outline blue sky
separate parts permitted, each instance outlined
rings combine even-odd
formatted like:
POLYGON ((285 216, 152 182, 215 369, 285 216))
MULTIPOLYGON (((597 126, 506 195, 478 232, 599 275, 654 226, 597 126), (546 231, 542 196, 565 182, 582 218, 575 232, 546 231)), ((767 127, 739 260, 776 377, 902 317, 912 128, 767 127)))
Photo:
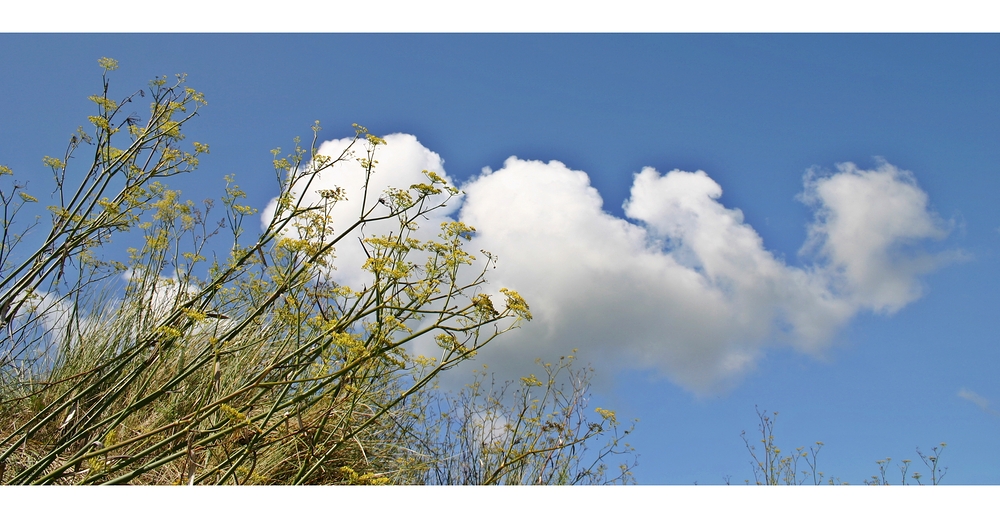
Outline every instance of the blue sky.
POLYGON ((225 174, 236 173, 252 204, 263 209, 275 194, 269 150, 308 135, 313 120, 322 120, 321 141, 347 137, 354 121, 390 138, 386 160, 404 177, 414 155, 443 162, 442 170, 469 193, 458 214, 480 228, 480 245, 500 254, 499 280, 523 292, 538 318, 485 356, 494 367, 515 376, 538 354, 553 357, 574 347, 599 370, 594 402, 640 420, 632 442, 640 456, 636 476, 641 484, 716 484, 753 477, 739 432, 756 433, 755 407, 780 412, 776 436, 784 450, 824 441, 820 469, 855 485, 876 472, 879 458, 917 459, 915 451, 946 442, 947 483, 997 484, 999 418, 975 402, 999 405, 997 319, 1000 162, 1000 39, 997 35, 881 34, 451 34, 1 35, 0 50, 0 162, 42 183, 48 176, 40 157, 60 154, 70 133, 91 113, 86 97, 98 91, 102 55, 120 60, 112 85, 123 96, 159 75, 187 72, 189 84, 206 94, 209 104, 184 133, 212 146, 195 175, 171 183, 191 198, 218 197, 225 174))

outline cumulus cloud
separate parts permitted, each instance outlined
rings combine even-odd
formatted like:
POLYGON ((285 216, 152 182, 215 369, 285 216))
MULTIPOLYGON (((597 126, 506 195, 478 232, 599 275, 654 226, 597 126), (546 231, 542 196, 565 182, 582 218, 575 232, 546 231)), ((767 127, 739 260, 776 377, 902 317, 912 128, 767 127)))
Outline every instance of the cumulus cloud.
POLYGON ((914 281, 920 275, 932 271, 956 254, 931 255, 914 248, 926 239, 942 239, 948 234, 948 227, 933 213, 928 210, 928 196, 917 185, 912 174, 882 161, 876 170, 859 170, 853 163, 839 164, 837 174, 821 176, 811 171, 805 178, 805 191, 799 198, 816 209, 816 220, 810 227, 806 250, 815 249, 824 265, 836 279, 839 294, 859 306, 879 312, 892 313, 921 296, 920 284, 914 281))
MULTIPOLYGON (((519 291, 528 301, 536 318, 494 344, 478 358, 512 379, 530 370, 535 357, 554 358, 576 347, 581 358, 596 365, 606 379, 623 369, 652 370, 699 394, 726 388, 739 380, 769 347, 789 346, 808 353, 820 353, 837 333, 859 310, 891 314, 921 296, 920 278, 954 256, 923 252, 923 242, 945 238, 949 227, 928 208, 928 199, 910 174, 882 161, 874 171, 843 163, 834 173, 807 172, 801 199, 816 212, 802 253, 809 265, 795 268, 770 252, 739 210, 719 204, 722 188, 704 172, 669 171, 666 175, 647 167, 635 175, 630 196, 624 205, 627 220, 608 214, 585 172, 573 170, 558 162, 531 161, 510 157, 498 171, 487 170, 459 187, 466 193, 457 215, 452 206, 435 217, 459 219, 477 228, 470 250, 486 249, 499 257, 489 290, 508 287, 519 291)), ((408 135, 391 135, 380 159, 377 188, 415 183, 422 168, 444 173, 442 159, 408 135)), ((348 281, 347 265, 360 265, 364 260, 338 249, 340 275, 348 281)), ((336 178, 322 180, 320 188, 347 183, 336 178)), ((347 141, 332 141, 329 154, 343 147, 347 141)), ((437 222, 423 222, 436 233, 437 222)))

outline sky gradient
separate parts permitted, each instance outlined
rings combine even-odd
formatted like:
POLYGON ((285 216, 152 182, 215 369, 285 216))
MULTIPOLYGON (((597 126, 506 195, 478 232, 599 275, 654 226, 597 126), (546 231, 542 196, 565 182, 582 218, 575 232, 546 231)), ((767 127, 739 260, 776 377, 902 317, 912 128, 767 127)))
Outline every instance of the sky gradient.
POLYGON ((405 184, 424 167, 445 174, 468 194, 443 217, 459 217, 481 230, 469 249, 485 248, 500 255, 495 287, 510 286, 524 294, 537 318, 482 357, 507 377, 518 377, 537 355, 551 358, 575 349, 598 369, 594 404, 640 420, 632 441, 640 456, 636 476, 641 484, 716 484, 753 478, 740 432, 756 433, 756 408, 779 412, 776 438, 785 451, 822 440, 821 470, 853 485, 876 473, 879 458, 910 459, 944 441, 948 483, 997 484, 998 433, 997 308, 1000 164, 1000 38, 996 35, 732 34, 402 35, 2 35, 0 41, 0 163, 45 182, 41 156, 60 154, 70 133, 92 112, 86 97, 99 91, 101 56, 120 60, 111 87, 123 97, 160 74, 187 73, 190 85, 205 93, 209 104, 184 133, 212 147, 195 174, 170 183, 192 199, 220 196, 225 174, 235 173, 251 205, 264 209, 276 193, 270 152, 322 121, 321 142, 345 138, 356 121, 389 140, 380 163, 385 176, 405 184))

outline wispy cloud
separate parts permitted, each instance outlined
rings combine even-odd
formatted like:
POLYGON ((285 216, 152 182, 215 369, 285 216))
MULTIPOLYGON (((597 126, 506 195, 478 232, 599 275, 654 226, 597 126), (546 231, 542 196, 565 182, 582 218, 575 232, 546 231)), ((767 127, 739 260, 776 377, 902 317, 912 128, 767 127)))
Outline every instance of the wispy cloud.
POLYGON ((958 391, 958 396, 971 402, 978 406, 983 411, 991 415, 1000 416, 1000 412, 997 411, 990 408, 990 403, 988 399, 968 389, 963 388, 958 391))
MULTIPOLYGON (((815 213, 802 254, 807 267, 791 267, 769 250, 738 209, 725 207, 718 201, 723 189, 704 172, 674 171, 664 174, 648 167, 635 175, 623 219, 603 212, 601 198, 584 171, 571 170, 560 162, 531 161, 510 157, 498 171, 486 170, 460 187, 466 192, 457 217, 478 229, 469 250, 488 250, 499 258, 490 288, 511 287, 529 300, 535 320, 499 341, 480 357, 496 372, 514 377, 530 370, 535 357, 556 357, 578 347, 581 359, 601 366, 598 375, 610 376, 621 369, 643 369, 661 373, 694 392, 705 393, 730 387, 752 368, 766 348, 785 345, 807 353, 819 353, 859 310, 891 314, 921 296, 920 277, 956 257, 955 253, 931 254, 921 245, 947 236, 950 226, 928 209, 928 199, 911 174, 882 161, 873 171, 842 163, 834 173, 807 172, 801 198, 815 213)), ((409 135, 391 135, 378 161, 377 188, 415 183, 422 168, 444 173, 441 159, 409 135)), ((362 251, 338 250, 338 274, 344 282, 361 278, 348 265, 363 263, 362 251)), ((345 169, 323 178, 316 189, 338 185, 359 191, 361 175, 345 169)), ((421 232, 437 233, 437 221, 426 221, 421 232)), ((452 206, 436 218, 456 217, 452 206)), ((345 141, 334 141, 323 146, 342 147, 345 141)))

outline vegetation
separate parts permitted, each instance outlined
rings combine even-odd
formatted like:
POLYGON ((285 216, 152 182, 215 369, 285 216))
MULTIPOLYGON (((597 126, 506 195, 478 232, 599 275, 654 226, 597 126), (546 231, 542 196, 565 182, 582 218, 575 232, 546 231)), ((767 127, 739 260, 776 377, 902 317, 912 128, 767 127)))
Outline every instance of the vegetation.
MULTIPOLYGON (((755 485, 764 485, 843 484, 840 479, 828 476, 822 471, 818 471, 818 455, 824 444, 818 441, 807 450, 803 447, 797 447, 793 453, 783 454, 781 449, 775 444, 774 427, 778 413, 774 412, 769 416, 766 411, 758 410, 760 441, 763 447, 761 452, 747 439, 745 430, 741 435, 751 459, 755 485), (800 461, 806 465, 800 471, 800 461)), ((904 460, 897 466, 900 474, 898 479, 886 473, 892 458, 876 461, 880 473, 864 481, 865 485, 888 485, 895 484, 906 485, 915 482, 919 485, 925 485, 926 477, 919 472, 909 473, 911 460, 904 460)), ((916 452, 929 471, 931 485, 938 485, 946 474, 948 468, 939 466, 940 456, 947 444, 943 443, 933 448, 931 455, 926 455, 917 447, 916 452)), ((744 483, 751 484, 748 478, 744 483)))
POLYGON ((456 396, 434 397, 421 406, 422 415, 432 415, 431 426, 413 426, 427 434, 420 441, 437 461, 425 473, 423 482, 434 484, 599 484, 635 482, 630 471, 635 465, 633 449, 621 439, 631 433, 633 425, 621 430, 615 412, 598 407, 594 409, 601 421, 588 420, 587 403, 591 369, 573 369, 573 355, 560 357, 558 364, 537 362, 544 371, 543 382, 533 375, 499 384, 484 369, 478 372, 475 380, 456 396), (596 438, 611 431, 609 441, 595 452, 588 451, 596 438), (604 463, 613 456, 624 462, 612 468, 604 463))
POLYGON ((574 369, 571 355, 518 382, 496 384, 484 372, 457 396, 439 390, 434 380, 531 316, 527 302, 517 292, 501 288, 499 302, 483 292, 493 257, 476 258, 462 248, 475 230, 460 222, 444 223, 436 240, 416 240, 417 223, 459 192, 431 171, 425 182, 380 193, 362 192, 363 209, 354 221, 333 221, 333 208, 350 194, 340 189, 322 191, 320 203, 307 203, 305 195, 317 174, 347 160, 358 160, 370 178, 382 140, 356 124, 354 141, 336 158, 316 154, 317 122, 310 145, 284 156, 274 150, 279 201, 267 228, 252 236, 243 221, 256 213, 231 175, 226 177, 219 224, 213 224, 214 202, 195 205, 160 181, 194 170, 209 147, 197 142, 184 151, 182 130, 206 103, 205 96, 186 85, 184 76, 155 78, 148 87, 116 101, 109 93, 109 74, 118 63, 102 57, 102 93, 89 97, 97 106, 93 134, 78 128, 61 158, 44 157, 55 183, 48 219, 40 217, 21 227, 18 218, 42 202, 6 167, 0 167, 3 234, 0 253, 0 484, 379 484, 392 483, 487 484, 614 483, 631 481, 629 461, 610 471, 604 463, 611 456, 631 453, 614 413, 598 408, 586 413, 589 371, 574 369), (335 247, 360 240, 368 257, 363 267, 369 279, 362 287, 334 282, 335 247), (420 340, 434 340, 440 348, 436 358, 414 357, 408 347, 420 340), (363 234, 366 223, 392 221, 396 230, 386 235, 363 234), (125 107, 148 96, 151 103, 146 123, 125 107), (125 258, 112 258, 129 244, 125 258), (587 450, 604 437, 606 446, 587 450))

